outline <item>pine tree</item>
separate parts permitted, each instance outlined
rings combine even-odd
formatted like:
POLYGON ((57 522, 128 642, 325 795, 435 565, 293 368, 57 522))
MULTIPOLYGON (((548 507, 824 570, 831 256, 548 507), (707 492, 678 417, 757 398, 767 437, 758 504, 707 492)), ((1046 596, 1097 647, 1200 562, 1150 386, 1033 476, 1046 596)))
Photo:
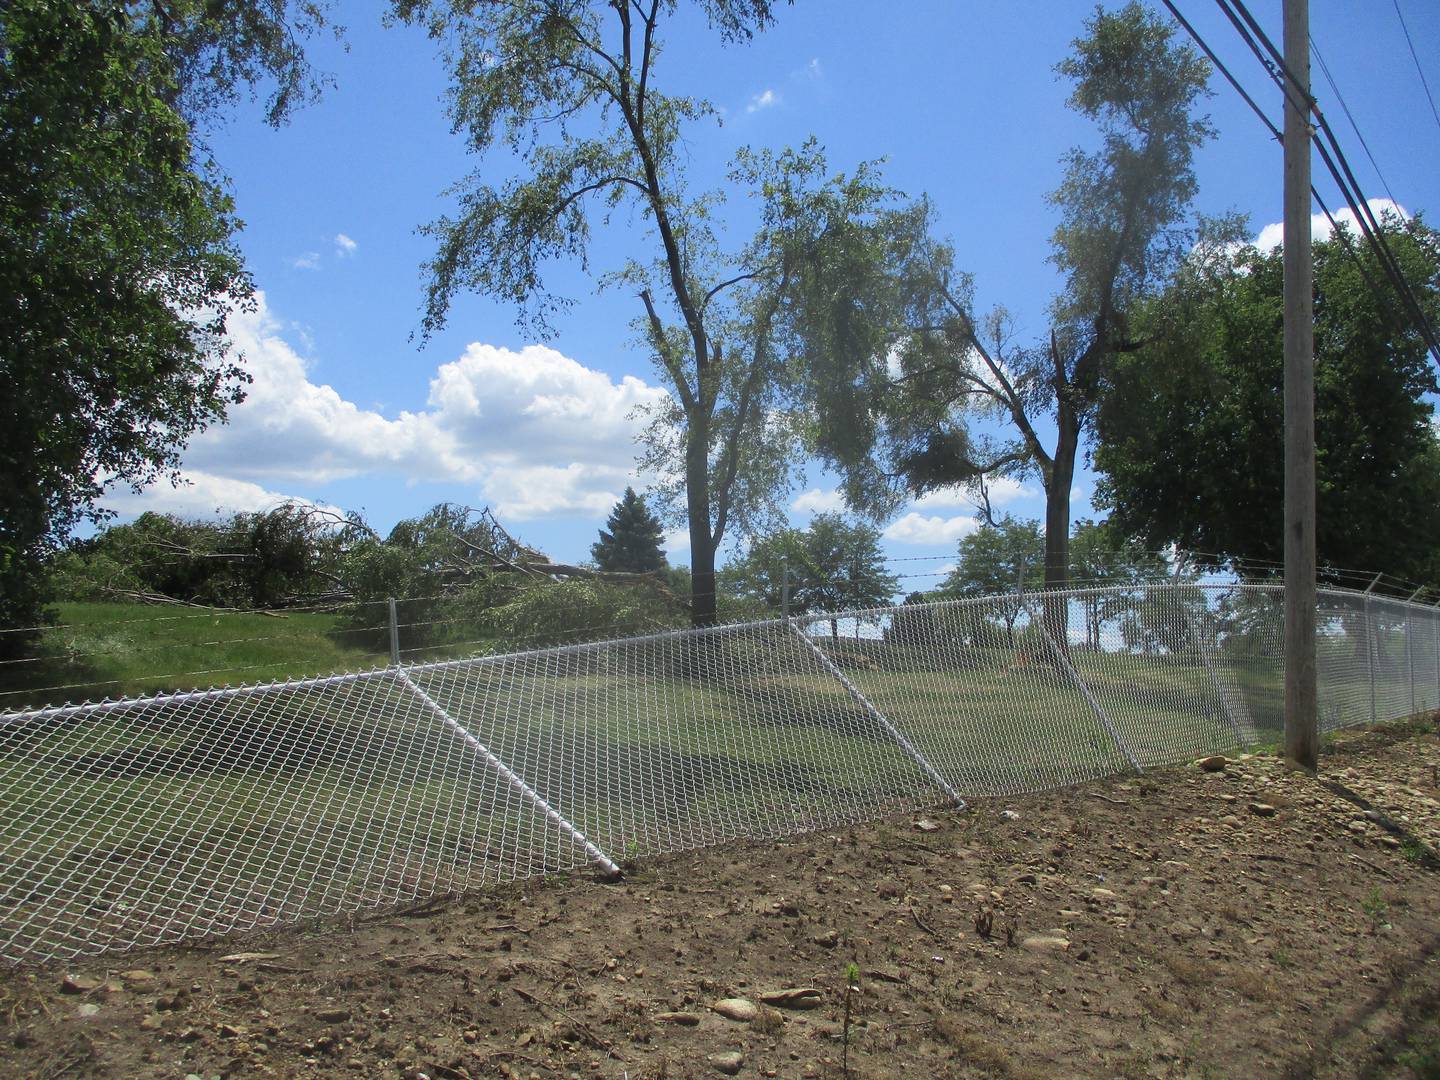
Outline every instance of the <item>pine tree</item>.
POLYGON ((665 567, 667 561, 659 545, 664 531, 657 518, 650 512, 643 499, 628 486, 621 501, 616 504, 606 522, 607 529, 600 530, 598 542, 591 546, 591 554, 600 570, 613 572, 655 572, 665 567))

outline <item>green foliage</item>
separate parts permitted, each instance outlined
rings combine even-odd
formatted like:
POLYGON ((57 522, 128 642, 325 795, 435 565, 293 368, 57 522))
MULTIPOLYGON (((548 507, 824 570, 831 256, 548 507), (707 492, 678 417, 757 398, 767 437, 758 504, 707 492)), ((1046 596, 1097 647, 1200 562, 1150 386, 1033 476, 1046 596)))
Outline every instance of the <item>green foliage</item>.
MULTIPOLYGON (((1019 587, 1030 593, 1044 586, 1045 541, 1038 522, 1016 518, 1007 514, 992 526, 983 527, 959 540, 957 566, 944 581, 939 591, 944 595, 958 597, 993 597, 995 601, 982 612, 991 627, 1003 625, 1005 643, 1014 644, 1014 627, 1025 608, 1016 594, 1019 587)), ((993 633, 984 633, 978 623, 973 629, 977 643, 995 644, 993 633)))
POLYGON ((241 398, 246 375, 225 353, 225 318, 248 303, 253 289, 231 237, 238 224, 218 173, 192 140, 190 121, 233 97, 239 83, 274 74, 280 81, 270 114, 277 122, 295 98, 307 72, 295 36, 314 28, 319 10, 307 1, 296 24, 286 22, 286 0, 124 4, 90 0, 16 0, 0 15, 0 189, 8 194, 0 203, 0 379, 7 391, 0 401, 0 627, 36 621, 45 595, 42 563, 79 521, 103 518, 92 502, 109 483, 141 485, 176 472, 183 444, 241 398))
POLYGON ((830 613, 889 604, 899 580, 887 572, 878 530, 863 523, 849 523, 839 514, 817 514, 806 530, 788 529, 757 540, 744 557, 722 570, 722 581, 729 594, 751 600, 772 613, 780 609, 787 572, 790 580, 789 603, 792 614, 830 613))
POLYGON ((632 488, 627 487, 621 501, 613 508, 607 520, 607 530, 600 530, 600 539, 591 547, 591 554, 597 566, 603 571, 643 573, 658 572, 667 565, 661 546, 664 534, 662 525, 632 488))
POLYGON ((493 649, 527 649, 586 641, 626 637, 682 627, 689 616, 682 603, 643 585, 622 585, 590 579, 574 579, 569 581, 514 585, 502 601, 473 612, 474 623, 480 632, 493 639, 493 649))
MULTIPOLYGON (((1154 547, 1170 544, 1224 558, 1281 559, 1283 491, 1283 279, 1280 250, 1267 254, 1234 242, 1244 223, 1214 227, 1167 292, 1142 308, 1135 325, 1147 344, 1113 364, 1094 463, 1101 476, 1097 495, 1116 527, 1154 547)), ((1431 422, 1437 381, 1423 343, 1394 301, 1369 285, 1383 279, 1368 250, 1351 255, 1355 240, 1347 235, 1314 245, 1318 553, 1323 564, 1358 569, 1372 568, 1423 581, 1440 581, 1440 443, 1431 422)), ((1440 236, 1420 222, 1404 228, 1393 218, 1387 224, 1388 242, 1433 320, 1440 314, 1440 236)))
POLYGON ((1207 65, 1192 49, 1173 40, 1171 26, 1133 1, 1116 12, 1097 11, 1058 72, 1075 83, 1070 106, 1096 122, 1103 138, 1098 151, 1073 150, 1066 156, 1063 182, 1050 198, 1062 218, 1052 241, 1052 259, 1066 282, 1054 302, 1047 340, 1027 346, 1013 341, 1014 327, 1003 308, 982 319, 974 313, 972 279, 956 270, 954 252, 947 243, 925 239, 926 213, 912 215, 888 264, 893 273, 863 295, 870 308, 890 318, 889 348, 877 348, 871 337, 830 336, 813 353, 820 362, 810 388, 822 419, 818 450, 843 473, 850 505, 880 515, 910 496, 957 485, 977 489, 980 477, 1038 475, 1047 493, 1045 582, 1058 586, 1067 580, 1070 497, 1076 458, 1104 388, 1103 373, 1113 358, 1134 346, 1128 324, 1133 305, 1170 271, 1185 243, 1179 226, 1195 189, 1192 161, 1195 150, 1213 131, 1192 113, 1206 90, 1207 65), (1008 425, 1014 435, 998 441, 971 429, 977 420, 1008 425), (1052 448, 1041 441, 1041 423, 1053 423, 1057 434, 1052 448))

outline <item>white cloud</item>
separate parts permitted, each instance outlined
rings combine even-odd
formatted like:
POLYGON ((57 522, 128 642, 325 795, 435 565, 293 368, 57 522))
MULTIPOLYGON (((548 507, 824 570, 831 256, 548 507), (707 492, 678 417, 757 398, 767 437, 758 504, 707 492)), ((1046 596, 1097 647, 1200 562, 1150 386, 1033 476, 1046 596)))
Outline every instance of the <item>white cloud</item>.
POLYGON ((476 343, 433 373, 426 409, 389 416, 349 401, 331 386, 311 381, 305 360, 290 346, 260 293, 256 311, 233 316, 229 334, 253 379, 245 402, 231 410, 229 423, 196 435, 184 457, 186 470, 251 486, 232 489, 236 497, 255 499, 255 492, 286 486, 308 486, 360 475, 391 475, 409 481, 466 484, 501 515, 517 520, 564 512, 603 517, 634 477, 634 437, 642 423, 631 417, 636 408, 662 400, 666 392, 630 375, 617 381, 550 348, 532 345, 517 351, 476 343))
MULTIPOLYGON (((914 501, 911 505, 914 510, 936 510, 962 508, 973 509, 976 503, 963 487, 957 486, 932 491, 914 501)), ((1016 480, 1004 476, 987 481, 991 506, 997 508, 1021 500, 1037 497, 1041 492, 1016 480)))
MULTIPOLYGON (((1284 223, 1271 223, 1262 228, 1255 241, 1255 246, 1263 252, 1270 252, 1283 246, 1284 223)), ((1368 199, 1368 207, 1375 218, 1380 218, 1387 212, 1398 214, 1402 218, 1409 219, 1411 215, 1404 207, 1386 198, 1368 199)), ((1319 241, 1329 240, 1334 231, 1324 214, 1316 214, 1311 217, 1312 239, 1319 241)), ((1359 236, 1360 232, 1355 214, 1348 207, 1339 209, 1334 215, 1337 221, 1348 225, 1352 235, 1359 236)))
POLYGON ((320 270, 320 256, 318 252, 311 251, 298 256, 293 257, 288 260, 292 268, 298 270, 320 270))
POLYGON ((941 544, 952 543, 973 532, 979 527, 979 520, 972 516, 928 516, 912 511, 907 513, 890 525, 882 534, 884 538, 901 543, 918 544, 941 544))
POLYGON ((825 490, 817 488, 812 488, 798 496, 791 505, 791 510, 798 513, 829 513, 844 512, 846 508, 845 500, 838 489, 825 490))
POLYGON ((752 114, 780 103, 781 97, 772 89, 768 88, 760 93, 753 96, 746 107, 746 112, 752 114))
POLYGON ((688 528, 679 528, 668 533, 664 538, 661 545, 672 560, 677 557, 688 553, 690 549, 690 538, 688 528))
POLYGON ((358 247, 357 242, 344 233, 339 233, 334 237, 335 248, 337 256, 342 257, 353 255, 356 251, 358 247))
POLYGON ((181 484, 173 485, 166 479, 138 493, 123 485, 108 491, 103 500, 105 506, 125 517, 137 516, 147 511, 171 514, 188 519, 203 519, 213 515, 240 512, 262 512, 289 502, 317 505, 311 501, 269 490, 259 484, 187 469, 181 476, 181 484))

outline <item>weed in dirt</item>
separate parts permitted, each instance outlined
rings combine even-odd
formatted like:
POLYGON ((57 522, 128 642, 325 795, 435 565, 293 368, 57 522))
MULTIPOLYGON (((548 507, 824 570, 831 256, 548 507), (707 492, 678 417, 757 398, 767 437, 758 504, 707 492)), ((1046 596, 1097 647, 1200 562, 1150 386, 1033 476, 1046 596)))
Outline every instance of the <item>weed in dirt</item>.
POLYGON ((751 1025, 752 1030, 767 1036, 782 1034, 784 1030, 784 1015, 779 1009, 761 1005, 751 1025))
POLYGON ((1211 973, 1207 964, 1176 953, 1166 952, 1162 957, 1164 965, 1181 984, 1193 987, 1203 985, 1209 980, 1211 973))
POLYGON ((1407 839, 1402 844, 1400 851, 1403 858, 1414 864, 1419 865, 1424 863, 1426 853, 1424 847, 1417 841, 1413 839, 1407 839))
POLYGON ((1440 1080, 1440 1039, 1433 1039, 1423 1045, 1404 1051, 1396 1056, 1395 1064, 1409 1071, 1411 1075, 1421 1080, 1440 1080))
POLYGON ((988 940, 993 932, 994 922, 994 911, 988 904, 982 904, 976 911, 973 922, 974 928, 978 935, 988 940))
POLYGON ((1378 887, 1373 887, 1361 903, 1362 909, 1370 920, 1373 930, 1388 928, 1390 908, 1378 887))
POLYGON ((1285 970, 1291 969, 1294 963, 1293 958, 1288 949, 1282 946, 1277 946, 1272 951, 1271 957, 1277 966, 1285 970))
POLYGON ((842 1069, 844 1077, 849 1078, 850 1074, 848 1056, 851 1034, 853 999, 860 991, 859 983, 860 969, 853 961, 847 964, 845 975, 844 1008, 842 1035, 842 1069))
POLYGON ((1264 1001, 1274 997, 1274 984, 1268 977, 1257 971, 1244 970, 1236 973, 1233 977, 1234 984, 1241 995, 1252 1001, 1264 1001))
POLYGON ((942 1016, 933 1021, 932 1030, 938 1040, 951 1046, 963 1061, 995 1076, 1010 1078, 1017 1075, 1012 1058, 1003 1048, 979 1034, 966 1029, 960 1020, 950 1016, 942 1016))

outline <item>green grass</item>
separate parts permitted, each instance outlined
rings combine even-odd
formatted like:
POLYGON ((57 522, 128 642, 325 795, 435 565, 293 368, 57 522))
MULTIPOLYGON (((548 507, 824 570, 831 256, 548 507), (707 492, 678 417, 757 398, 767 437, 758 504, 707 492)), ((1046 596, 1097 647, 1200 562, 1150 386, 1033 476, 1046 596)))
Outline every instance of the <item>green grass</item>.
POLYGON ((336 615, 304 612, 268 615, 116 603, 69 603, 58 605, 58 625, 44 632, 26 662, 0 664, 0 710, 136 695, 158 691, 268 681, 370 667, 386 662, 387 657, 362 645, 368 635, 341 628, 336 615))

